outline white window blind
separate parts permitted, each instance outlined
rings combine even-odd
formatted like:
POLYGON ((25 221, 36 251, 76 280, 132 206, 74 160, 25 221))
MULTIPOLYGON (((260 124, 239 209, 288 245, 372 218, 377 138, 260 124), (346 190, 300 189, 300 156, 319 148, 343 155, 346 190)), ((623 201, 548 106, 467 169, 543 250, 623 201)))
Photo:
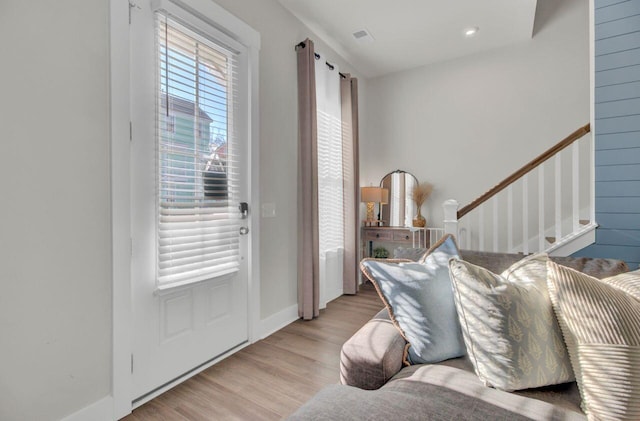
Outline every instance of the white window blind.
POLYGON ((344 227, 344 192, 343 185, 342 132, 340 83, 340 76, 337 66, 328 64, 322 54, 318 54, 315 63, 317 119, 318 196, 319 236, 319 299, 320 308, 324 308, 327 302, 342 295, 343 289, 344 227))
POLYGON ((321 57, 315 61, 317 116, 318 183, 319 231, 319 246, 321 255, 329 251, 336 251, 344 247, 344 212, 343 187, 342 130, 340 92, 340 78, 337 66, 328 67, 325 58, 321 57))
POLYGON ((235 55, 220 45, 176 21, 162 12, 156 12, 157 42, 157 165, 157 280, 159 288, 196 282, 217 277, 237 271, 239 267, 239 239, 240 217, 238 207, 239 181, 233 125, 236 66, 235 55))

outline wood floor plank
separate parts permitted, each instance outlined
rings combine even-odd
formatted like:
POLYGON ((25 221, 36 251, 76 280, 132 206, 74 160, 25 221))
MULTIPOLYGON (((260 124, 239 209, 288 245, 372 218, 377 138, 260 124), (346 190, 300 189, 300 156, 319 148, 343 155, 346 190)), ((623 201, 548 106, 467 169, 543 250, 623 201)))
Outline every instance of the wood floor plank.
POLYGON ((266 342, 271 343, 283 349, 287 349, 299 354, 309 356, 330 367, 338 367, 339 363, 339 355, 341 346, 334 343, 326 342, 312 339, 308 337, 294 334, 283 329, 264 339, 266 342))
POLYGON ((244 393, 230 393, 230 390, 212 380, 206 376, 195 376, 192 381, 176 391, 177 402, 174 410, 189 420, 208 421, 213 419, 264 420, 275 420, 281 417, 278 413, 267 408, 246 397, 244 393), (224 398, 224 405, 219 404, 220 398, 224 398))
POLYGON ((241 356, 235 356, 226 364, 219 364, 204 372, 204 376, 219 384, 224 385, 238 393, 246 394, 254 389, 264 389, 264 393, 278 392, 302 402, 304 402, 307 395, 317 389, 318 381, 312 378, 307 378, 280 368, 275 365, 262 364, 241 356))
POLYGON ((128 421, 184 421, 188 420, 168 405, 166 403, 164 399, 154 399, 143 406, 137 409, 129 416, 124 419, 128 421))
POLYGON ((371 284, 365 284, 357 295, 340 297, 328 304, 319 317, 310 321, 298 320, 266 338, 243 349, 136 409, 124 421, 152 421, 249 420, 266 421, 284 419, 326 385, 339 382, 339 355, 342 344, 384 306, 371 284))
POLYGON ((261 341, 259 346, 252 346, 248 347, 243 350, 243 355, 249 358, 269 364, 277 365, 306 377, 313 376, 321 377, 330 382, 335 382, 336 378, 335 370, 317 362, 315 359, 292 352, 275 346, 266 342, 261 341))

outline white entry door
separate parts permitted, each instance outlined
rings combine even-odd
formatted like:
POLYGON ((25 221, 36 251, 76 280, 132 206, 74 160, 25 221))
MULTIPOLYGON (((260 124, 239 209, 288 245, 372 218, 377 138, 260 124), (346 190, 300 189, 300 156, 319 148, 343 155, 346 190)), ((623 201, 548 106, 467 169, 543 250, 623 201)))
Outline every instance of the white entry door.
POLYGON ((131 37, 132 181, 132 293, 134 319, 132 368, 134 401, 144 401, 147 396, 248 341, 248 221, 246 207, 248 200, 248 116, 246 53, 242 47, 201 20, 167 2, 139 1, 132 9, 131 37))

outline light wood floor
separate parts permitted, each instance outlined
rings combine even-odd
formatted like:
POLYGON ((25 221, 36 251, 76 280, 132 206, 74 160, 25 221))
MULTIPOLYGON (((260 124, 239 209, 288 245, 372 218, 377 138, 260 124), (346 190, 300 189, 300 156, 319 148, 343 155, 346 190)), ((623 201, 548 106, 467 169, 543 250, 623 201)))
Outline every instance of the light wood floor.
POLYGON ((156 420, 178 421, 193 420, 275 420, 287 417, 325 385, 339 382, 339 355, 342 344, 384 306, 369 282, 354 296, 343 296, 331 302, 318 318, 311 321, 298 320, 270 336, 245 348, 133 411, 126 421, 156 420))

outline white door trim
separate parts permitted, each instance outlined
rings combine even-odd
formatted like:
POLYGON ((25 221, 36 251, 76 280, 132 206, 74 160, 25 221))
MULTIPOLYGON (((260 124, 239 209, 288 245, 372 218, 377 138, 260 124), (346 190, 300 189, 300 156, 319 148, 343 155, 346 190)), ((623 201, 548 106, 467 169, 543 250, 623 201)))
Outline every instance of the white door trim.
POLYGON ((132 379, 131 375, 132 327, 131 278, 130 274, 131 260, 130 162, 130 74, 129 51, 129 2, 125 0, 110 0, 110 101, 111 123, 111 213, 112 235, 112 375, 113 419, 120 419, 132 411, 132 379))
MULTIPOLYGON (((110 51, 111 183, 112 265, 112 378, 113 418, 119 419, 132 412, 132 390, 131 357, 133 348, 132 333, 133 318, 131 296, 131 212, 130 187, 131 183, 130 164, 130 110, 129 13, 135 13, 135 4, 125 0, 110 0, 110 51)), ((259 211, 260 207, 259 182, 259 101, 258 95, 260 34, 218 5, 208 0, 186 0, 177 3, 189 3, 196 11, 199 6, 206 6, 207 12, 216 17, 216 22, 223 23, 227 31, 237 36, 237 40, 249 49, 250 93, 251 97, 249 121, 251 138, 250 142, 249 171, 251 207, 250 218, 252 233, 249 246, 248 278, 248 321, 249 343, 259 340, 260 296, 259 211)))

